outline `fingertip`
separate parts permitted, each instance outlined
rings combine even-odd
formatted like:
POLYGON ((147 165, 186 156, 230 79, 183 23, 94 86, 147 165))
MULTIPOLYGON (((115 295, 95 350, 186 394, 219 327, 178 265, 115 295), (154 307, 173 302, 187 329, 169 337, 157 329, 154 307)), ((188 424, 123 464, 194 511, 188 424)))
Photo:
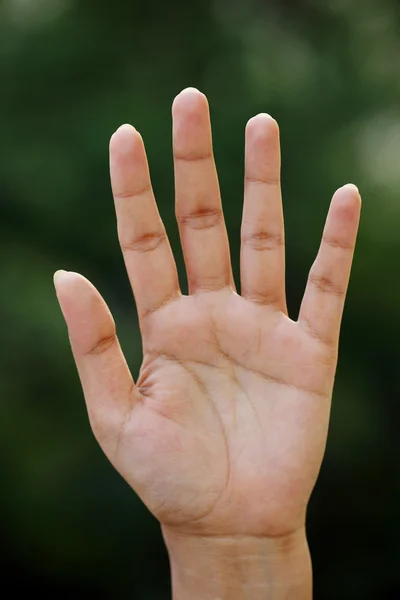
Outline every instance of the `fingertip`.
POLYGON ((192 94, 196 95, 200 94, 203 95, 198 88, 197 88, 193 86, 189 86, 181 90, 177 97, 179 96, 183 96, 188 94, 192 94))
POLYGON ((360 210, 361 206, 361 196, 358 188, 355 184, 347 183, 336 191, 333 198, 333 201, 335 205, 344 209, 348 208, 360 210))
POLYGON ((124 123, 117 128, 112 137, 118 136, 131 135, 137 132, 136 128, 131 124, 127 123, 124 123))
POLYGON ((57 289, 57 286, 58 284, 66 273, 68 273, 64 270, 58 270, 54 273, 53 278, 53 280, 55 288, 57 289))
POLYGON ((68 308, 71 301, 69 297, 74 295, 70 293, 70 284, 74 279, 76 274, 63 270, 57 270, 53 276, 53 280, 56 294, 60 307, 65 319, 67 320, 68 308))
POLYGON ((110 139, 110 152, 113 153, 117 151, 123 153, 129 152, 132 148, 135 142, 140 135, 136 128, 130 124, 127 123, 120 126, 113 134, 110 139))
POLYGON ((267 151, 271 143, 279 143, 279 127, 277 121, 272 116, 267 113, 260 113, 250 118, 246 125, 245 135, 247 144, 251 144, 255 149, 256 152, 263 152, 267 151))
POLYGON ((86 328, 88 322, 97 314, 103 314, 106 306, 104 300, 99 292, 93 284, 81 274, 70 271, 57 271, 54 276, 57 297, 62 312, 69 328, 72 326, 74 331, 78 336, 80 328, 86 328))
POLYGON ((187 87, 180 92, 175 98, 172 105, 172 113, 175 114, 176 110, 183 110, 186 112, 192 112, 205 105, 208 106, 208 102, 206 96, 200 91, 194 87, 187 87))
POLYGON ((359 197, 361 200, 361 195, 359 189, 355 184, 351 183, 346 183, 341 189, 344 191, 349 193, 354 196, 355 195, 359 197))
POLYGON ((53 280, 57 295, 63 294, 64 290, 68 290, 71 286, 75 286, 78 279, 82 279, 85 280, 85 278, 77 273, 69 271, 63 270, 59 270, 54 273, 53 280))
POLYGON ((73 305, 85 303, 92 297, 97 295, 98 293, 95 287, 85 277, 78 273, 70 271, 60 270, 54 274, 54 283, 57 297, 64 313, 73 305))
POLYGON ((265 126, 278 128, 278 123, 270 114, 266 113, 259 113, 249 119, 246 125, 247 129, 252 129, 256 127, 261 127, 265 126))
POLYGON ((54 274, 53 278, 54 282, 56 288, 58 288, 65 285, 69 285, 74 282, 80 279, 85 281, 89 283, 83 276, 78 273, 71 271, 61 270, 57 270, 54 274))

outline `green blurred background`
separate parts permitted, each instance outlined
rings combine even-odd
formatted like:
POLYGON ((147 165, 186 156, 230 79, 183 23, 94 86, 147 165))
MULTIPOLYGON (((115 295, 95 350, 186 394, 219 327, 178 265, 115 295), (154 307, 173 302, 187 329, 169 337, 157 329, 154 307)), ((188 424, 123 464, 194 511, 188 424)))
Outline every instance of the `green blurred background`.
POLYGON ((198 0, 169 2, 138 0, 0 0, 0 305, 1 333, 0 356, 0 531, 3 549, 0 571, 3 585, 11 583, 15 594, 28 590, 57 598, 96 594, 97 598, 169 599, 169 566, 157 524, 103 456, 90 431, 64 325, 53 291, 52 274, 58 267, 83 272, 102 292, 115 316, 121 341, 135 376, 139 370, 141 349, 135 310, 118 246, 108 172, 108 139, 122 122, 131 122, 141 131, 146 143, 156 195, 184 278, 173 208, 170 108, 173 98, 183 87, 196 86, 208 95, 211 107, 215 147, 236 274, 242 199, 244 124, 257 112, 269 112, 280 122, 283 153, 283 185, 287 240, 287 285, 291 317, 296 317, 309 268, 316 252, 330 198, 336 187, 350 181, 359 185, 364 201, 359 240, 345 314, 327 454, 309 512, 309 535, 314 564, 316 599, 400 599, 399 372, 400 297, 398 267, 400 247, 400 7, 397 0, 198 0))

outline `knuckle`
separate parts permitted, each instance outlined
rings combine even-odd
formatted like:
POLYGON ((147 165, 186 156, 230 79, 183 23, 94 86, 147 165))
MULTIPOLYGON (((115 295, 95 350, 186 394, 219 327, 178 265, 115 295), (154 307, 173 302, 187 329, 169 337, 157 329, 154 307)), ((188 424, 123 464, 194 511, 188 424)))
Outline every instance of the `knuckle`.
POLYGON ((313 271, 311 271, 309 275, 309 283, 320 292, 331 295, 336 296, 340 298, 344 297, 345 293, 345 287, 335 282, 333 278, 327 275, 313 271))
POLYGON ((186 214, 177 214, 177 220, 180 225, 190 227, 188 228, 199 230, 210 229, 220 225, 223 221, 223 213, 221 208, 208 209, 204 208, 193 211, 186 214))
POLYGON ((281 302, 281 298, 278 293, 268 292, 263 292, 260 291, 256 292, 246 292, 246 299, 255 304, 266 306, 273 305, 277 305, 281 302))
POLYGON ((132 200, 147 193, 152 191, 152 187, 150 183, 135 191, 131 190, 122 190, 114 193, 114 200, 132 200))
POLYGON ((120 237, 120 244, 121 248, 124 253, 130 252, 134 252, 143 253, 150 252, 155 250, 162 244, 166 241, 166 231, 154 231, 152 232, 148 232, 132 239, 125 239, 122 237, 120 237))
POLYGON ((324 366, 329 366, 334 363, 337 356, 337 341, 336 337, 332 335, 328 335, 323 333, 315 327, 310 319, 303 319, 301 322, 302 325, 307 334, 317 342, 328 350, 328 354, 319 358, 319 362, 324 366))
POLYGON ((284 236, 279 233, 274 233, 266 231, 256 231, 249 234, 243 234, 241 240, 242 244, 248 246, 254 250, 258 251, 273 250, 283 247, 284 243, 284 236))
POLYGON ((346 242, 330 236, 324 235, 322 239, 323 243, 333 248, 338 248, 343 250, 352 251, 354 250, 354 245, 347 243, 346 242))
POLYGON ((281 183, 280 179, 266 178, 248 175, 246 175, 245 180, 245 184, 251 184, 262 185, 266 186, 279 187, 281 183))
POLYGON ((182 294, 178 291, 173 291, 172 293, 162 298, 159 302, 148 307, 140 314, 142 321, 146 319, 166 306, 172 302, 180 298, 182 294))
POLYGON ((203 273, 200 277, 192 277, 190 281, 191 289, 197 293, 218 291, 231 288, 232 283, 230 277, 227 273, 223 273, 207 274, 203 273))
POLYGON ((186 162, 200 162, 209 160, 213 158, 213 154, 212 151, 207 151, 202 153, 195 152, 191 152, 183 153, 175 152, 174 157, 175 161, 186 162))
POLYGON ((109 335, 101 337, 85 354, 88 355, 96 355, 94 356, 100 355, 111 348, 117 341, 117 337, 115 328, 109 335))

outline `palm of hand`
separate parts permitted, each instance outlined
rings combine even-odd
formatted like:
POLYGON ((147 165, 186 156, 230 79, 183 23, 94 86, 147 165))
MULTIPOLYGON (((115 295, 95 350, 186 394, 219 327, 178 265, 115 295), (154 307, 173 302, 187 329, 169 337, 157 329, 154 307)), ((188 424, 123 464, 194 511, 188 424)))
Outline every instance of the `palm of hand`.
MULTIPOLYGON (((260 231, 243 235, 242 267, 249 264, 250 275, 242 276, 243 297, 234 292, 231 275, 226 268, 226 248, 221 251, 222 268, 210 266, 209 258, 197 259, 186 229, 193 237, 220 226, 218 209, 197 207, 193 222, 177 210, 191 291, 190 296, 181 296, 176 287, 176 274, 166 268, 159 271, 158 292, 145 294, 142 290, 154 284, 150 255, 159 252, 158 265, 169 265, 165 234, 153 226, 133 234, 126 226, 128 208, 119 208, 119 235, 138 306, 143 342, 144 361, 135 386, 132 381, 116 340, 110 315, 97 292, 83 278, 70 274, 56 288, 69 328, 72 345, 83 385, 93 429, 110 460, 163 524, 188 532, 199 532, 209 535, 283 535, 304 525, 306 507, 320 467, 325 446, 336 361, 338 331, 358 222, 359 195, 349 186, 337 194, 330 211, 320 251, 312 270, 298 322, 287 318, 283 289, 283 234, 260 231), (253 270, 272 273, 268 290, 250 276, 253 270), (86 325, 90 312, 92 325, 86 325)), ((112 167, 114 193, 117 205, 149 191, 145 176, 139 192, 133 194, 121 142, 116 139, 112 167)), ((175 135, 175 156, 184 144, 177 111, 175 135)), ((143 155, 130 151, 130 162, 143 167, 143 155)), ((204 106, 194 110, 196 127, 204 121, 204 106)), ((249 176, 248 181, 260 188, 261 177, 249 176)), ((225 243, 223 234, 211 241, 219 247, 225 243)), ((249 208, 244 216, 244 230, 251 221, 249 208)), ((276 146, 268 162, 278 164, 276 146)), ((257 221, 262 224, 268 215, 259 211, 257 221)), ((140 224, 154 218, 143 213, 140 224)), ((273 216, 281 228, 279 209, 273 216)), ((190 174, 192 187, 198 185, 196 177, 190 174)), ((265 138, 271 147, 271 130, 265 138)), ((195 161, 185 159, 189 170, 195 161)), ((182 118, 188 129, 188 116, 182 118)), ((250 142, 246 155, 251 157, 250 142)))
POLYGON ((144 363, 136 385, 144 398, 128 415, 114 460, 128 481, 134 487, 161 522, 196 530, 204 530, 217 534, 242 533, 257 535, 282 533, 300 526, 308 498, 315 482, 324 450, 329 411, 329 398, 335 362, 334 354, 308 335, 284 315, 265 307, 253 306, 235 293, 220 291, 207 296, 181 298, 158 314, 151 324, 144 363))

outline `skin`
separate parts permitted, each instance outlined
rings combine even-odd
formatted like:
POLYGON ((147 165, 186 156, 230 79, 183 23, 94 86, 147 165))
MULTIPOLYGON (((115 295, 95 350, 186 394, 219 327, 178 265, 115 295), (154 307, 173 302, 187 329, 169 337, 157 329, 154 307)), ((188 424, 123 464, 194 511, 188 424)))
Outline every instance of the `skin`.
POLYGON ((311 598, 311 570, 305 533, 306 508, 319 471, 325 449, 338 349, 339 331, 358 227, 361 200, 357 188, 350 183, 337 191, 331 202, 318 255, 311 268, 298 319, 293 320, 286 314, 284 236, 280 181, 279 125, 268 115, 260 114, 249 121, 246 128, 244 208, 241 233, 241 294, 236 292, 213 154, 208 104, 204 95, 191 87, 178 95, 173 104, 173 142, 176 196, 176 211, 189 285, 189 296, 181 295, 173 255, 154 199, 142 137, 132 126, 122 125, 110 141, 110 167, 120 243, 138 311, 143 350, 143 364, 134 383, 118 342, 112 317, 98 291, 80 274, 62 271, 55 275, 56 292, 67 324, 72 349, 82 383, 92 429, 107 457, 159 520, 170 556, 174 598, 311 598))

